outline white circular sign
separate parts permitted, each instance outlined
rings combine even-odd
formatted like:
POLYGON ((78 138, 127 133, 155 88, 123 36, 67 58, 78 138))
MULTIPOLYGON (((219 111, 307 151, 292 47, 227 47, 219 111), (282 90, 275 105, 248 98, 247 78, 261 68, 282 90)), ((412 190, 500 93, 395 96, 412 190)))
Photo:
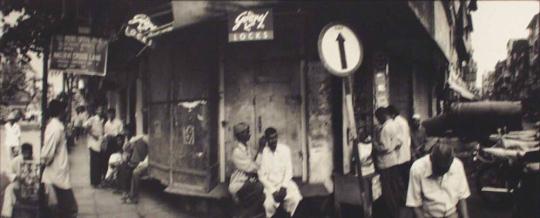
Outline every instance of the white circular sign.
POLYGON ((361 64, 363 57, 362 44, 352 29, 343 24, 335 23, 331 23, 324 27, 319 36, 318 47, 320 59, 327 70, 334 75, 344 77, 349 75, 358 69, 361 64))

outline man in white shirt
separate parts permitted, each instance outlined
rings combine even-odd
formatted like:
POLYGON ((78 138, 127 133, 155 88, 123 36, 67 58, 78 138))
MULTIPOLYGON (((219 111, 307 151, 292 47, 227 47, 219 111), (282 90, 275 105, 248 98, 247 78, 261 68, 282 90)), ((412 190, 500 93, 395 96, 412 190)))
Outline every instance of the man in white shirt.
POLYGON ((373 142, 376 160, 376 164, 380 177, 382 191, 381 200, 384 204, 386 208, 382 211, 387 212, 389 217, 399 217, 401 208, 405 206, 406 182, 403 178, 401 172, 399 155, 399 150, 403 144, 401 134, 401 130, 398 124, 391 117, 386 108, 379 108, 374 112, 378 122, 381 126, 379 131, 375 132, 378 134, 373 142))
MULTIPOLYGON (((5 188, 4 193, 4 198, 2 208, 1 217, 12 217, 14 207, 18 199, 17 198, 16 191, 18 191, 22 188, 20 183, 22 174, 23 164, 26 163, 32 163, 32 150, 33 148, 31 144, 25 143, 21 145, 21 154, 16 157, 11 161, 10 166, 7 173, 6 173, 11 183, 5 188)), ((32 172, 27 172, 30 174, 32 172)), ((18 200, 23 200, 22 198, 18 200)), ((36 201, 32 203, 37 203, 36 201)))
POLYGON ((103 157, 103 171, 106 172, 108 167, 108 161, 113 152, 119 149, 121 145, 117 145, 117 136, 121 134, 123 130, 124 125, 121 120, 116 117, 116 110, 113 108, 109 108, 107 111, 107 120, 104 125, 104 140, 107 140, 103 143, 107 143, 106 150, 102 151, 103 157))
POLYGON ((71 186, 68 155, 66 143, 64 124, 60 120, 65 113, 66 104, 57 100, 52 100, 49 104, 47 110, 49 116, 49 120, 44 133, 44 144, 41 150, 41 162, 45 167, 42 174, 42 182, 46 184, 50 185, 54 188, 58 200, 58 204, 56 210, 56 217, 68 218, 73 217, 77 217, 78 207, 71 186))
POLYGON ((104 161, 102 159, 101 149, 103 138, 103 122, 104 122, 100 115, 101 113, 101 109, 99 106, 98 108, 90 107, 90 112, 92 115, 83 125, 87 130, 88 137, 87 138, 87 145, 89 149, 90 153, 90 182, 93 187, 97 187, 101 182, 105 175, 104 167, 102 165, 104 161))
POLYGON ((400 114, 398 109, 392 105, 387 106, 387 110, 390 115, 399 128, 400 132, 399 136, 402 143, 400 148, 397 150, 398 158, 398 162, 400 170, 400 174, 405 182, 409 180, 409 174, 411 163, 412 165, 411 159, 412 155, 411 150, 411 146, 412 142, 410 128, 408 121, 402 116, 400 114))
POLYGON ((276 130, 270 127, 265 130, 266 147, 263 149, 261 159, 260 167, 258 171, 259 180, 263 184, 265 196, 264 206, 267 217, 272 217, 281 203, 284 204, 284 209, 292 217, 297 207, 302 199, 302 196, 296 184, 292 179, 293 173, 291 155, 289 147, 286 145, 278 143, 278 135, 276 130))
POLYGON ((9 114, 7 118, 8 122, 4 125, 5 135, 5 144, 9 151, 8 151, 10 155, 10 159, 11 159, 18 155, 20 149, 19 148, 20 144, 21 130, 19 124, 17 123, 18 119, 18 117, 17 112, 14 111, 9 114))
POLYGON ((454 157, 451 145, 440 143, 434 146, 430 155, 427 155, 415 161, 411 168, 409 184, 406 203, 407 207, 412 207, 417 218, 458 218, 458 214, 463 218, 469 218, 468 214, 466 200, 470 195, 468 184, 463 165, 460 160, 454 157))

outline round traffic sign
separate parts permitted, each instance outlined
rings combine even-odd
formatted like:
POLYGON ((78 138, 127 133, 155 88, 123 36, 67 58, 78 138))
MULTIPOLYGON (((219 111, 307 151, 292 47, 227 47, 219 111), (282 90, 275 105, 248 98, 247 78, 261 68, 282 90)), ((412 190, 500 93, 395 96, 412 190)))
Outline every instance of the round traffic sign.
POLYGON ((327 70, 334 75, 344 77, 349 75, 358 69, 361 64, 363 57, 362 44, 352 29, 343 24, 337 23, 330 23, 323 28, 319 36, 318 46, 319 54, 321 61, 327 70))

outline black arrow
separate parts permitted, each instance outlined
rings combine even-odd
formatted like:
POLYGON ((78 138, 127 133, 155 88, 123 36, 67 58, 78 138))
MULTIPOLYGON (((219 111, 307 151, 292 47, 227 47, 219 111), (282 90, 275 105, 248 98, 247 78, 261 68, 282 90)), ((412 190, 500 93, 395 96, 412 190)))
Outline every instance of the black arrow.
POLYGON ((341 64, 342 69, 346 69, 347 68, 347 64, 345 52, 344 43, 345 40, 343 36, 339 33, 336 39, 337 42, 338 40, 340 54, 341 64))

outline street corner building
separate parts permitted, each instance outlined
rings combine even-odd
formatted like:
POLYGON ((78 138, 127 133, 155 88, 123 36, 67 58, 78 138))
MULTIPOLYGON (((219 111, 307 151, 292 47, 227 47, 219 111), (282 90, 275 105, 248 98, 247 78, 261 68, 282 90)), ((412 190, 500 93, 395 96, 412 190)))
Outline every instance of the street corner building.
MULTIPOLYGON (((233 169, 230 158, 235 144, 232 126, 243 121, 250 126, 253 134, 248 144, 257 149, 259 139, 268 127, 277 128, 280 142, 290 146, 294 177, 304 198, 319 196, 330 197, 334 192, 334 175, 343 175, 350 171, 351 144, 349 119, 346 107, 346 87, 353 88, 354 118, 359 125, 373 128, 373 111, 380 106, 395 105, 406 118, 418 113, 423 117, 431 117, 443 112, 444 102, 474 99, 462 78, 466 73, 465 66, 472 61, 469 34, 472 30, 471 11, 475 9, 476 1, 370 1, 348 2, 319 1, 293 2, 269 1, 230 2, 224 1, 158 1, 163 4, 132 3, 128 9, 122 12, 124 22, 119 36, 109 41, 107 73, 102 79, 100 92, 104 92, 108 103, 126 123, 134 124, 135 134, 149 134, 149 175, 161 182, 169 193, 213 199, 228 199, 227 184, 233 169), (318 44, 321 30, 330 23, 339 23, 349 26, 361 43, 362 63, 353 74, 350 85, 327 71, 319 56, 318 44)), ((335 40, 336 46, 347 41, 347 37, 335 40)))

